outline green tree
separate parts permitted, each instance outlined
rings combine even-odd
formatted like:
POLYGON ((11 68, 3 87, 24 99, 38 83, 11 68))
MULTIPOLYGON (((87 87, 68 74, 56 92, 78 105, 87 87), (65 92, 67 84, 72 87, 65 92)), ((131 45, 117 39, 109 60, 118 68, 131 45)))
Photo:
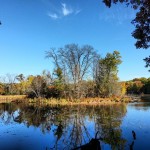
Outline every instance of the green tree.
POLYGON ((111 55, 111 53, 107 53, 106 57, 100 59, 96 70, 96 89, 99 96, 105 97, 110 96, 114 94, 116 95, 119 91, 118 92, 120 86, 119 86, 117 74, 118 72, 118 65, 121 64, 121 57, 119 52, 118 51, 114 51, 111 55))
POLYGON ((54 80, 53 84, 57 92, 57 97, 61 97, 62 96, 62 92, 66 89, 63 88, 65 87, 64 82, 62 69, 58 67, 58 68, 54 70, 54 74, 56 78, 54 80))
POLYGON ((149 77, 147 81, 143 87, 143 93, 148 94, 150 94, 150 79, 149 77))
POLYGON ((23 74, 18 74, 20 75, 16 76, 16 79, 20 82, 24 81, 25 78, 23 74))
POLYGON ((25 79, 24 75, 22 74, 20 74, 16 76, 16 78, 19 82, 16 87, 17 87, 17 93, 20 94, 26 94, 25 91, 26 93, 26 88, 24 83, 26 82, 25 79))

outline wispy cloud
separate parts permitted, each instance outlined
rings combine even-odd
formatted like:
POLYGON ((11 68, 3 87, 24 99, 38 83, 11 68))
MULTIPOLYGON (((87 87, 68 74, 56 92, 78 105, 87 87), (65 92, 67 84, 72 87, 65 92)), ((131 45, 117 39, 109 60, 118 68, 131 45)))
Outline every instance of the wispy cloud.
POLYGON ((76 15, 80 13, 81 11, 81 9, 77 9, 73 8, 72 7, 67 5, 66 3, 61 3, 60 7, 56 9, 56 8, 52 11, 54 12, 48 13, 48 15, 49 17, 54 20, 62 18, 68 16, 72 14, 76 15))
POLYGON ((57 14, 55 13, 51 14, 53 13, 48 13, 48 16, 52 18, 53 19, 58 19, 59 18, 57 14))
POLYGON ((126 21, 132 20, 135 16, 135 12, 131 9, 127 7, 126 8, 122 7, 123 8, 116 8, 115 6, 115 9, 105 9, 105 11, 101 12, 100 15, 100 19, 106 22, 110 22, 114 24, 114 23, 118 25, 120 25, 124 23, 126 21))
POLYGON ((62 13, 65 17, 66 16, 74 12, 73 11, 71 8, 67 7, 68 6, 64 3, 62 3, 62 13))
POLYGON ((79 9, 75 11, 75 15, 79 14, 81 11, 81 9, 79 9))

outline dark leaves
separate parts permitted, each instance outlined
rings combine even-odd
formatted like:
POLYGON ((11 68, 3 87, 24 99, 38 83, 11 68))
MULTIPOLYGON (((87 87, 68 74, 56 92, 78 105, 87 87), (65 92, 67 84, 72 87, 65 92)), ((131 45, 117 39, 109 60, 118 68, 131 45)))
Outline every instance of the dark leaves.
MULTIPOLYGON (((150 56, 148 57, 147 57, 144 59, 143 59, 146 63, 145 67, 150 67, 150 56)), ((150 71, 150 70, 149 69, 149 71, 150 71)))
MULTIPOLYGON (((130 5, 132 8, 138 10, 138 11, 135 18, 131 23, 134 24, 135 28, 136 29, 132 32, 132 36, 137 40, 135 44, 136 48, 138 49, 142 48, 147 49, 150 47, 150 15, 150 0, 112 0, 114 1, 108 0, 103 0, 106 6, 111 7, 111 3, 117 4, 115 3, 119 2, 124 3, 128 6, 130 5)), ((143 60, 146 61, 146 67, 150 67, 150 58, 148 57, 143 60)))

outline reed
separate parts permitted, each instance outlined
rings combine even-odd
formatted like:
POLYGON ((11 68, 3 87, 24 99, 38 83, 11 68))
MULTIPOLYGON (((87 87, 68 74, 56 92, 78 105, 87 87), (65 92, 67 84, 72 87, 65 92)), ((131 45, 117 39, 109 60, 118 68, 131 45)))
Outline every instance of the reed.
POLYGON ((7 102, 9 102, 17 100, 22 100, 26 98, 26 95, 0 95, 0 103, 7 102))
POLYGON ((71 105, 69 104, 74 105, 78 105, 82 104, 87 105, 92 105, 107 104, 125 103, 129 102, 129 100, 126 96, 126 98, 117 97, 113 98, 115 97, 111 98, 101 98, 95 97, 97 98, 89 98, 75 99, 71 101, 67 99, 65 99, 61 98, 63 99, 49 98, 50 99, 42 98, 27 99, 23 102, 31 103, 46 104, 54 105, 52 104, 56 105, 54 104, 58 105, 56 104, 61 105, 67 105, 67 104, 71 105))

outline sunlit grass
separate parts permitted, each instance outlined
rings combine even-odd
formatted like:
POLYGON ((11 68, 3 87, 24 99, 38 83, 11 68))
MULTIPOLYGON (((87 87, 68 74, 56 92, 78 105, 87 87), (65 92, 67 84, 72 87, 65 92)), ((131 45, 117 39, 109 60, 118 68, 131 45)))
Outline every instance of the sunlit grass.
POLYGON ((105 98, 101 98, 98 97, 94 98, 84 98, 71 100, 62 98, 61 99, 51 98, 48 99, 44 98, 38 98, 30 99, 30 98, 25 100, 25 102, 32 103, 47 104, 51 104, 49 105, 53 104, 66 105, 68 104, 75 105, 83 104, 88 105, 93 104, 91 105, 107 104, 122 103, 124 102, 125 103, 129 102, 130 98, 129 100, 129 97, 117 97, 105 98))
POLYGON ((31 103, 48 104, 56 104, 65 105, 70 104, 74 105, 78 104, 76 105, 83 104, 90 105, 90 104, 94 105, 99 104, 107 104, 118 103, 125 102, 126 103, 130 101, 130 98, 128 97, 118 97, 102 98, 97 97, 93 98, 89 98, 73 99, 71 100, 63 98, 58 99, 54 98, 38 98, 30 99, 32 98, 27 98, 26 95, 0 95, 0 103, 7 102, 9 102, 19 100, 23 100, 24 102, 31 103))
POLYGON ((22 100, 26 98, 26 95, 0 95, 0 103, 7 102, 9 102, 17 100, 22 100))

